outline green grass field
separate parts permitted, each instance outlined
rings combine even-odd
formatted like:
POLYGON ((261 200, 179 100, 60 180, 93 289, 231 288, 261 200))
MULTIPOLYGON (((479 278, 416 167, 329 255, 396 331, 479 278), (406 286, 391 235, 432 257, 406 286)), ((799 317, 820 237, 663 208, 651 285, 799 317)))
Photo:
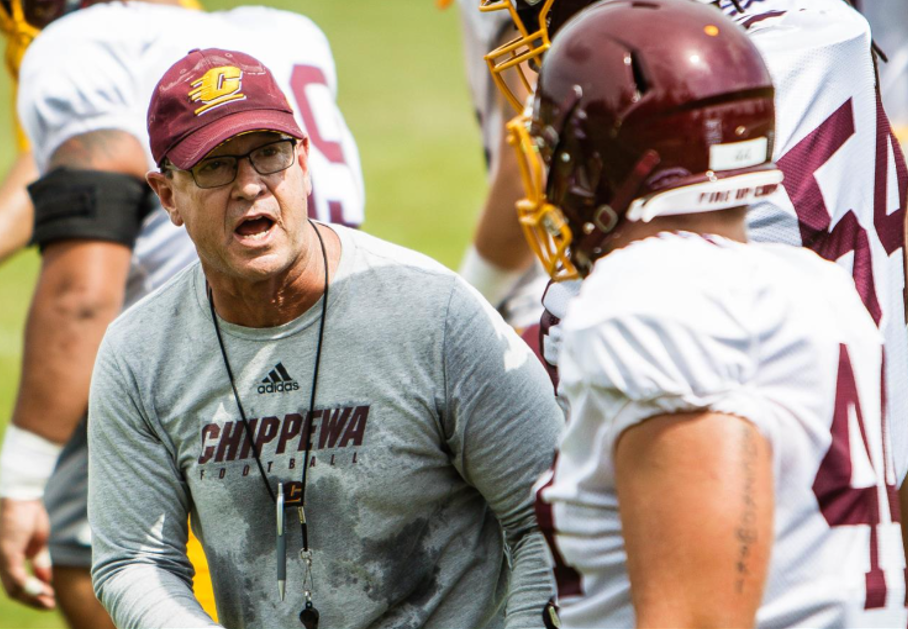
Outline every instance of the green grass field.
MULTIPOLYGON (((432 0, 279 0, 260 3, 301 12, 313 18, 329 36, 337 63, 341 107, 359 145, 366 182, 366 231, 431 255, 450 267, 456 267, 471 234, 473 223, 485 191, 484 170, 478 132, 473 118, 461 56, 460 23, 456 8, 439 13, 432 0)), ((38 256, 30 249, 0 266, 0 431, 4 430, 12 411, 19 374, 23 325, 38 268, 38 256)), ((64 626, 57 614, 33 612, 0 596, 0 629, 55 628, 64 626)), ((5 71, 0 82, 0 124, 7 131, 0 146, 0 173, 5 173, 14 155, 14 141, 9 125, 10 86, 5 71)), ((223 0, 203 0, 209 10, 224 9, 246 3, 223 0)))

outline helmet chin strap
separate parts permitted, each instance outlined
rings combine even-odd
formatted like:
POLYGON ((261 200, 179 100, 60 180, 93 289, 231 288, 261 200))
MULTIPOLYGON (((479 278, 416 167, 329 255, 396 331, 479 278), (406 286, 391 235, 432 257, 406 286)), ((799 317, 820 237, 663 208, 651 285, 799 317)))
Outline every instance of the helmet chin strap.
POLYGON ((653 150, 648 150, 638 161, 625 181, 616 191, 612 198, 611 203, 602 205, 597 209, 592 221, 588 221, 582 225, 582 236, 577 243, 576 250, 592 252, 592 259, 584 260, 578 259, 579 266, 584 267, 584 272, 588 272, 603 251, 602 247, 605 241, 626 218, 625 214, 627 208, 636 197, 640 187, 661 161, 658 153, 653 150))

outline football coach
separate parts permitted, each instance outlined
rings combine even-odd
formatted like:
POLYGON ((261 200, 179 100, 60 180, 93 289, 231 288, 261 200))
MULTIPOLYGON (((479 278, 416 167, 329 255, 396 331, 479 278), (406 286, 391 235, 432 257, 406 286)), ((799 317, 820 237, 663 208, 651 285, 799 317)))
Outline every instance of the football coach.
POLYGON ((542 611, 553 590, 532 505, 532 482, 549 466, 563 419, 541 366, 507 325, 458 276, 423 256, 351 229, 307 220, 307 138, 294 121, 288 102, 263 64, 240 52, 194 49, 167 72, 153 92, 147 119, 153 157, 160 168, 146 177, 175 224, 187 228, 201 260, 122 315, 109 327, 95 364, 89 408, 90 487, 88 512, 94 533, 93 582, 98 597, 119 627, 217 627, 191 595, 192 569, 185 555, 188 514, 208 557, 220 619, 224 627, 429 628, 542 627, 542 611))

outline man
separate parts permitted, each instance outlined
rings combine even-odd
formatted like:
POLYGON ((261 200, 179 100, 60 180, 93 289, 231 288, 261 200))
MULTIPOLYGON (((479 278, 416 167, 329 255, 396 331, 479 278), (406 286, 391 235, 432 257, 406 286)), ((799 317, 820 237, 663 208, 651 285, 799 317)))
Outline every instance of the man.
MULTIPOLYGON (((42 20, 32 27, 44 27, 51 17, 58 17, 29 46, 20 70, 19 117, 29 137, 41 178, 31 189, 37 219, 33 237, 43 253, 40 277, 27 323, 22 377, 11 427, 7 430, 0 468, 0 577, 7 592, 20 602, 47 609, 59 601, 72 627, 101 627, 90 585, 91 537, 86 515, 87 467, 84 427, 78 428, 86 410, 91 367, 104 330, 116 315, 195 259, 194 248, 184 232, 173 227, 145 183, 144 175, 154 163, 148 153, 145 114, 152 89, 166 68, 196 45, 225 45, 239 43, 270 62, 312 141, 311 162, 314 188, 309 198, 309 213, 322 219, 359 224, 363 210, 362 178, 356 146, 335 104, 336 78, 330 49, 324 35, 311 21, 299 15, 260 7, 246 7, 225 13, 207 14, 175 6, 178 2, 104 3, 63 14, 80 3, 12 1, 13 14, 42 20), (47 520, 41 500, 45 484, 50 523, 49 545, 54 565, 54 587, 29 579, 25 566, 46 544, 47 520), (58 462, 55 453, 69 440, 58 462)), ((229 77, 222 85, 199 85, 198 98, 230 98, 235 79, 229 77)))
POLYGON ((192 52, 168 70, 154 91, 147 118, 156 170, 147 177, 175 225, 185 226, 201 260, 109 327, 93 374, 89 426, 91 468, 89 514, 95 536, 93 578, 97 595, 120 627, 214 626, 190 596, 189 569, 182 551, 188 513, 209 559, 221 622, 228 627, 283 626, 374 627, 541 627, 541 611, 551 591, 530 494, 531 483, 549 463, 561 420, 542 370, 510 328, 459 277, 423 257, 352 230, 306 221, 307 142, 265 66, 243 53, 211 49, 192 52), (199 81, 241 75, 237 99, 202 113, 187 98, 199 81), (283 535, 284 504, 293 505, 283 535))
MULTIPOLYGON (((908 471, 908 388, 908 329, 905 324, 905 200, 908 187, 908 169, 882 106, 876 83, 870 33, 867 22, 843 0, 724 0, 704 3, 714 5, 745 28, 762 55, 776 86, 777 129, 773 156, 787 179, 774 195, 758 200, 747 218, 749 235, 754 241, 784 243, 807 247, 849 270, 867 308, 886 338, 887 422, 892 435, 899 485, 908 471)), ((510 9, 515 20, 520 19, 520 37, 511 44, 518 47, 518 58, 529 64, 539 64, 564 24, 581 9, 593 3, 589 0, 513 0, 515 4, 486 2, 501 10, 510 9)), ((562 316, 580 284, 560 281, 546 291, 541 343, 553 374, 557 363, 559 330, 549 327, 562 316)), ((516 82, 503 77, 515 71, 508 45, 487 55, 498 86, 506 88, 516 82)))
POLYGON ((906 624, 904 562, 881 397, 882 346, 879 333, 846 272, 801 247, 746 243, 745 205, 775 192, 783 176, 770 159, 774 134, 773 86, 757 49, 742 30, 715 9, 682 0, 650 0, 645 3, 601 1, 577 15, 554 41, 541 68, 531 120, 511 127, 519 139, 525 172, 548 172, 527 191, 526 215, 535 217, 532 246, 584 278, 580 295, 569 305, 559 368, 571 416, 552 475, 541 483, 537 505, 554 557, 564 627, 894 627, 906 624))

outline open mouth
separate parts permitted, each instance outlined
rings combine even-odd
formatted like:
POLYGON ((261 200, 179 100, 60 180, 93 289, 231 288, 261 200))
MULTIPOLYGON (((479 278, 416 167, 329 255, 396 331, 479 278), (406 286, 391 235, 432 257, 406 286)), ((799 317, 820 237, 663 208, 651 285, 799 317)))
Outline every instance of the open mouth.
POLYGON ((244 238, 263 238, 269 233, 274 224, 273 220, 264 216, 260 216, 247 219, 241 222, 235 230, 236 234, 244 238))

